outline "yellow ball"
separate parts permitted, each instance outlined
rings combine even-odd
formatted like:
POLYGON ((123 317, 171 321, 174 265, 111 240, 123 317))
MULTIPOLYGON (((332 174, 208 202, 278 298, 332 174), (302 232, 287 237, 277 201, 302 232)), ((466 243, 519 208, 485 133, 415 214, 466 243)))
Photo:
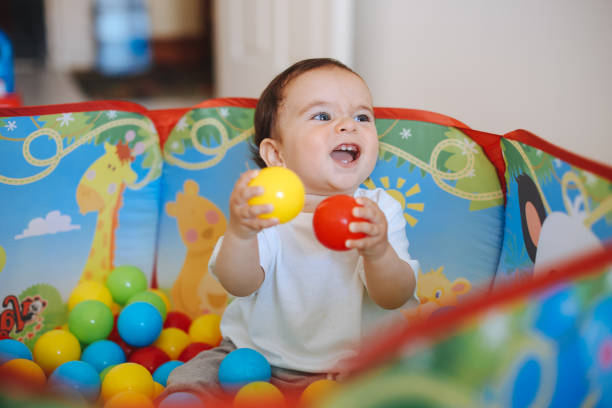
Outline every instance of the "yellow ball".
POLYGON ((164 351, 169 356, 171 360, 178 360, 178 358, 181 353, 191 342, 190 336, 182 330, 177 328, 171 327, 162 330, 158 338, 153 345, 164 351))
POLYGON ((292 219, 299 214, 303 207, 305 198, 305 194, 304 187, 299 177, 292 171, 283 167, 267 167, 260 170, 259 174, 249 182, 249 186, 260 186, 264 187, 264 193, 249 200, 249 205, 253 205, 272 204, 274 208, 272 212, 260 215, 260 218, 268 218, 277 217, 280 223, 284 223, 292 219))
POLYGON ((102 383, 101 392, 101 396, 102 400, 107 401, 114 396, 125 391, 134 391, 140 393, 149 398, 152 398, 154 391, 154 387, 152 375, 146 368, 139 364, 127 362, 117 365, 108 371, 102 383))
POLYGON ((96 300, 100 301, 110 308, 112 307, 113 302, 111 293, 105 285, 96 281, 84 281, 76 286, 76 287, 71 294, 68 301, 68 310, 71 311, 77 303, 87 300, 96 300))
POLYGON ((28 359, 17 358, 8 361, 1 365, 0 366, 0 382, 4 383, 9 382, 11 385, 24 386, 35 389, 41 389, 45 386, 47 379, 45 374, 42 368, 34 362, 28 359))
POLYGON ((256 407, 279 408, 285 406, 285 398, 281 391, 277 387, 270 383, 262 381, 255 381, 244 386, 239 390, 234 398, 233 404, 233 408, 247 408, 256 407))
POLYGON ((104 408, 154 408, 154 405, 150 398, 143 394, 139 392, 128 390, 130 391, 123 391, 116 394, 108 400, 104 406, 104 408))
POLYGON ((165 387, 156 381, 154 381, 154 390, 152 398, 154 399, 158 397, 165 389, 165 387))
POLYGON ((312 406, 316 403, 321 399, 328 395, 336 389, 339 385, 336 381, 328 379, 321 379, 323 380, 318 380, 312 383, 306 387, 303 392, 300 399, 300 404, 304 406, 312 406))
POLYGON ((200 316, 194 320, 192 322, 189 329, 189 335, 192 342, 201 342, 215 347, 220 343, 221 339, 220 324, 221 318, 219 315, 210 313, 200 316))
POLYGON ((148 289, 148 291, 153 293, 157 295, 161 298, 164 303, 166 307, 166 311, 169 312, 171 311, 171 305, 170 301, 168 297, 164 292, 159 289, 148 289))
POLYGON ((40 336, 34 345, 33 354, 34 361, 42 368, 46 375, 50 375, 56 367, 68 361, 79 360, 81 353, 80 345, 78 339, 71 333, 64 330, 56 329, 47 332, 40 336))

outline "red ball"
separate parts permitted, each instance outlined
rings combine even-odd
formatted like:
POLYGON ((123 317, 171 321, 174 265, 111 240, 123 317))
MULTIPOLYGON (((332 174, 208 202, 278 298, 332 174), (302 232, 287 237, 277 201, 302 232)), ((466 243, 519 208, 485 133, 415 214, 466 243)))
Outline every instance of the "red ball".
POLYGON ((126 357, 129 357, 132 352, 134 351, 134 347, 131 346, 124 341, 119 334, 117 328, 117 320, 119 315, 118 314, 114 316, 114 323, 113 328, 107 339, 112 341, 118 344, 123 350, 126 357))
POLYGON ((129 357, 128 361, 130 362, 139 364, 146 368, 151 374, 161 365, 166 362, 170 361, 170 357, 162 350, 154 346, 148 346, 146 347, 140 348, 133 351, 129 357))
POLYGON ((335 195, 327 198, 320 203, 316 208, 313 217, 313 226, 315 235, 322 245, 333 250, 348 250, 345 244, 346 240, 351 239, 360 239, 365 237, 366 235, 362 233, 354 233, 349 231, 349 224, 352 222, 367 221, 367 220, 353 216, 352 209, 359 205, 353 197, 345 195, 335 195))
POLYGON ((202 351, 207 350, 212 348, 213 346, 205 343, 199 342, 195 342, 188 345, 181 353, 178 358, 180 361, 187 362, 198 354, 202 351))
POLYGON ((167 315, 163 327, 166 328, 170 328, 172 327, 180 329, 188 333, 192 321, 190 317, 184 313, 179 311, 170 311, 167 315))

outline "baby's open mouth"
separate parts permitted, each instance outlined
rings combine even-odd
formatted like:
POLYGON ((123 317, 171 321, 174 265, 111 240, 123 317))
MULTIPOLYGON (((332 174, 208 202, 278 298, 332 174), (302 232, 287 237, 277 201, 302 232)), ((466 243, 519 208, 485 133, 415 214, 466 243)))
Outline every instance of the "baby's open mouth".
POLYGON ((354 144, 341 144, 334 148, 330 155, 334 161, 343 164, 348 164, 355 161, 359 158, 360 154, 360 149, 358 145, 354 144))

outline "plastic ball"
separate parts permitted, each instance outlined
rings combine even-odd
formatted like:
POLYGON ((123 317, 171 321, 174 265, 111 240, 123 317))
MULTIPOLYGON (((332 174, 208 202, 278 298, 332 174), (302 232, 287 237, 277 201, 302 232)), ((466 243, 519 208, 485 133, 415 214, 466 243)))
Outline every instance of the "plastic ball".
POLYGON ((166 311, 169 312, 171 309, 171 304, 169 299, 167 295, 162 290, 158 289, 149 289, 146 291, 153 293, 157 295, 161 298, 164 303, 166 307, 166 311))
POLYGON ((130 391, 124 391, 117 394, 112 397, 104 404, 104 408, 154 408, 154 405, 151 399, 145 395, 139 392, 128 390, 130 391))
POLYGON ((34 345, 33 354, 34 361, 40 366, 47 375, 51 374, 57 367, 66 362, 80 359, 81 351, 79 341, 72 333, 62 330, 56 329, 47 332, 40 336, 34 345))
POLYGON ((159 383, 155 381, 154 382, 154 392, 152 398, 154 399, 158 397, 165 389, 165 387, 159 383))
POLYGON ((87 400, 91 402, 95 401, 99 395, 101 383, 99 375, 95 368, 86 362, 80 361, 69 361, 57 367, 50 376, 48 382, 50 386, 58 386, 58 389, 66 388, 71 389, 79 393, 87 400))
POLYGON ((192 343, 187 346, 180 354, 178 359, 181 361, 186 362, 194 357, 204 350, 208 350, 212 348, 212 346, 205 343, 197 342, 196 343, 192 343))
POLYGON ((123 340, 119 334, 118 329, 118 320, 119 316, 118 314, 114 316, 114 324, 113 329, 107 338, 119 345, 124 352, 126 358, 130 356, 134 349, 134 347, 128 344, 123 340))
POLYGON ((105 339, 111 333, 113 326, 113 316, 110 308, 102 302, 95 300, 87 300, 77 304, 72 310, 69 315, 68 322, 69 331, 74 334, 82 344, 89 344, 95 341, 105 339))
POLYGON ((292 171, 283 167, 267 167, 260 170, 257 176, 249 182, 249 186, 262 186, 264 189, 264 193, 249 200, 248 204, 252 205, 273 204, 273 212, 260 215, 259 218, 277 218, 280 223, 284 223, 292 219, 299 214, 303 207, 305 199, 305 194, 304 187, 299 177, 292 171))
POLYGON ((19 341, 12 339, 2 339, 0 342, 0 365, 10 360, 18 358, 22 359, 26 359, 33 360, 32 354, 28 347, 23 343, 19 341))
POLYGON ((233 407, 236 408, 278 408, 285 407, 286 403, 285 398, 281 391, 275 386, 269 382, 257 381, 243 386, 237 393, 234 398, 233 407))
POLYGON ((99 375, 100 377, 100 381, 103 382, 107 374, 112 368, 116 366, 117 365, 111 365, 109 366, 108 366, 101 371, 99 375))
POLYGON ((322 379, 313 382, 306 387, 302 393, 300 400, 300 404, 304 406, 314 406, 314 404, 335 390, 339 385, 336 381, 328 379, 322 379))
POLYGON ((148 291, 144 291, 136 294, 130 297, 127 302, 127 305, 137 302, 142 302, 149 303, 155 307, 160 313, 162 320, 165 320, 167 313, 166 305, 160 296, 152 292, 148 291))
POLYGON ((115 267, 106 280, 106 285, 110 292, 114 301, 123 307, 129 298, 137 293, 145 291, 147 288, 147 279, 144 273, 138 267, 127 265, 115 267))
POLYGON ((313 227, 315 235, 321 244, 330 249, 340 251, 350 249, 346 247, 346 241, 349 239, 353 240, 365 237, 364 233, 354 233, 348 230, 351 222, 367 221, 352 215, 352 209, 359 205, 353 197, 345 195, 335 195, 325 199, 317 206, 313 215, 313 227))
POLYGON ((176 360, 182 352, 191 342, 189 335, 183 331, 177 328, 168 328, 162 330, 160 335, 154 343, 154 345, 164 351, 172 360, 176 360))
POLYGON ((87 346, 83 351, 81 356, 81 360, 90 364, 95 368, 97 372, 101 372, 109 366, 123 363, 127 360, 124 352, 119 345, 112 341, 108 340, 98 340, 87 346))
POLYGON ((145 368, 137 364, 129 362, 117 365, 108 371, 102 383, 101 396, 103 401, 107 401, 115 395, 121 392, 129 390, 139 392, 150 398, 152 397, 154 389, 152 374, 145 368))
POLYGON ((165 387, 167 385, 167 381, 168 377, 173 370, 177 367, 184 364, 183 362, 176 360, 171 360, 161 365, 157 368, 153 374, 154 381, 160 384, 165 387))
POLYGON ((228 392, 235 392, 248 383, 258 381, 269 381, 271 374, 271 369, 270 365, 264 356, 255 350, 250 348, 238 348, 227 355, 222 361, 219 367, 218 374, 219 381, 223 389, 228 392))
POLYGON ((205 314, 193 320, 188 332, 192 342, 199 342, 211 345, 212 346, 217 346, 221 341, 220 323, 221 317, 216 314, 205 314))
POLYGON ((84 281, 76 286, 76 287, 72 292, 68 300, 68 310, 70 311, 79 303, 86 300, 97 300, 103 303, 110 308, 112 307, 113 301, 111 293, 105 285, 96 281, 84 281))
POLYGON ((204 405, 200 399, 195 395, 191 393, 185 392, 177 392, 169 395, 160 402, 157 408, 204 408, 204 405))
POLYGON ((152 344, 157 338, 161 332, 163 323, 162 318, 159 312, 155 307, 148 303, 142 302, 135 302, 125 307, 119 315, 117 322, 118 333, 123 340, 131 346, 142 347, 152 344))
POLYGON ((42 368, 30 359, 19 358, 15 358, 0 365, 0 383, 7 387, 12 386, 29 389, 41 389, 45 386, 47 379, 45 374, 42 368))
POLYGON ((164 328, 176 327, 188 333, 192 320, 188 315, 182 312, 178 311, 170 311, 167 315, 166 319, 164 323, 164 328))
POLYGON ((136 363, 141 365, 147 369, 151 374, 161 365, 169 361, 170 358, 167 353, 157 347, 153 346, 147 346, 133 351, 129 358, 129 362, 136 363))

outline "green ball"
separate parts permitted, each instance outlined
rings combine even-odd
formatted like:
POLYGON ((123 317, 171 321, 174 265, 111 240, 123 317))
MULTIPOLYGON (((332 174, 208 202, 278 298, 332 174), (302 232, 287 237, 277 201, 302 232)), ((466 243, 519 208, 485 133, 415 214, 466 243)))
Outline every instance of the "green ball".
POLYGON ((112 331, 114 320, 113 315, 110 308, 100 301, 96 300, 86 300, 75 305, 69 315, 68 322, 69 331, 83 344, 89 344, 98 340, 106 339, 112 331))
POLYGON ((162 317, 162 321, 165 321, 166 315, 167 313, 166 306, 162 298, 158 295, 152 292, 148 291, 143 291, 145 292, 140 292, 130 297, 126 305, 136 302, 144 302, 149 303, 155 307, 159 312, 162 317))
POLYGON ((137 293, 145 291, 147 288, 147 279, 144 273, 138 267, 127 265, 116 267, 109 275, 106 281, 106 285, 110 292, 114 301, 121 306, 125 305, 129 298, 137 293))

